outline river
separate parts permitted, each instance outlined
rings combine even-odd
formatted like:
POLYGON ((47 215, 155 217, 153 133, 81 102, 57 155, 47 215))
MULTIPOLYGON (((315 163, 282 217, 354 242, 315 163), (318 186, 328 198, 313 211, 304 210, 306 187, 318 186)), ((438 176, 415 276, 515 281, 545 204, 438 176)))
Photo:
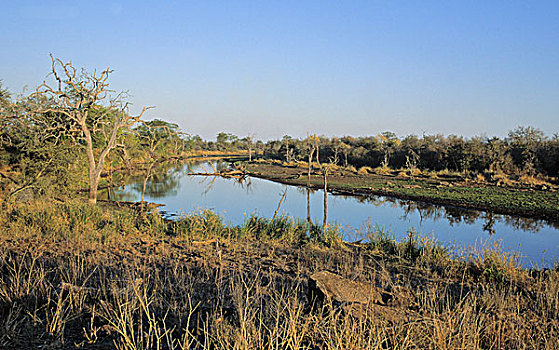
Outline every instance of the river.
MULTIPOLYGON (((526 267, 553 267, 559 256, 559 229, 556 225, 540 220, 504 215, 493 214, 485 212, 378 196, 360 197, 344 196, 328 194, 328 223, 338 225, 346 241, 354 241, 364 238, 367 231, 372 228, 381 228, 397 239, 405 238, 412 227, 420 236, 434 239, 457 254, 467 248, 500 245, 505 251, 518 253, 520 264, 526 267)), ((303 219, 307 218, 307 189, 250 177, 242 181, 210 176, 188 176, 193 172, 210 172, 228 166, 222 162, 178 164, 159 170, 147 180, 145 194, 146 201, 164 204, 161 211, 164 216, 173 217, 209 209, 217 213, 228 223, 239 226, 250 214, 271 218, 277 210, 279 214, 303 219)), ((112 193, 111 199, 134 201, 140 201, 144 180, 142 176, 126 178, 126 186, 112 193)), ((323 190, 309 192, 311 215, 315 223, 323 223, 323 190)))

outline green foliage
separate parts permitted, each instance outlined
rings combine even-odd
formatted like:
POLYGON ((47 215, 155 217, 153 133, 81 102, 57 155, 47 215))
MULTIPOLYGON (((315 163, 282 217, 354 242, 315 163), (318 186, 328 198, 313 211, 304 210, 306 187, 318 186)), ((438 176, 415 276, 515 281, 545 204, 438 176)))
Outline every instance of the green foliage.
MULTIPOLYGON (((338 165, 352 166, 359 168, 366 166, 371 168, 388 167, 395 169, 419 169, 423 171, 435 171, 446 170, 476 174, 485 172, 514 174, 519 175, 524 173, 538 175, 555 176, 559 175, 559 143, 557 138, 548 139, 541 130, 530 127, 519 127, 509 133, 508 138, 502 139, 495 137, 474 137, 467 139, 461 136, 425 135, 418 137, 413 134, 399 139, 393 132, 384 132, 375 137, 339 137, 328 138, 324 136, 318 137, 320 162, 326 163, 335 160, 338 165)), ((288 151, 292 160, 306 160, 308 156, 308 146, 310 139, 298 139, 288 138, 289 143, 284 142, 287 138, 280 140, 271 140, 266 143, 264 150, 264 156, 272 159, 285 160, 288 151)))
POLYGON ((0 82, 0 109, 3 108, 4 108, 9 105, 11 98, 11 94, 8 89, 3 87, 3 84, 1 79, 0 82))
POLYGON ((420 255, 421 251, 421 245, 418 234, 414 228, 410 228, 407 234, 406 239, 402 241, 397 245, 397 249, 400 256, 410 261, 416 261, 420 255))
POLYGON ((68 131, 72 126, 64 122, 59 114, 50 111, 38 113, 39 106, 49 105, 49 101, 39 96, 29 96, 19 101, 6 103, 0 111, 0 165, 7 165, 12 172, 9 178, 3 176, 4 186, 12 195, 28 189, 36 193, 61 194, 76 190, 78 183, 75 177, 81 173, 81 169, 76 169, 76 165, 79 161, 79 153, 76 149, 74 141, 68 131))
POLYGON ((470 247, 463 258, 465 259, 465 267, 472 276, 479 279, 484 279, 487 281, 499 283, 506 283, 513 282, 518 279, 519 271, 519 257, 517 253, 505 251, 500 244, 496 243, 488 246, 484 244, 480 247, 470 247))
POLYGON ((258 239, 272 239, 285 241, 291 243, 296 243, 301 244, 307 241, 307 223, 302 221, 295 221, 293 218, 285 216, 280 216, 272 220, 266 218, 258 217, 253 215, 245 221, 241 228, 241 232, 246 235, 258 239))
POLYGON ((397 252, 397 247, 396 242, 393 235, 383 227, 377 225, 373 226, 370 222, 367 222, 363 233, 363 237, 370 247, 374 251, 389 255, 393 255, 397 252))
POLYGON ((104 208, 77 201, 72 201, 64 203, 56 203, 40 201, 34 201, 30 203, 10 204, 5 206, 0 216, 0 222, 5 229, 17 235, 25 236, 30 235, 35 236, 48 242, 72 239, 91 242, 104 242, 108 240, 117 240, 121 237, 138 231, 145 227, 144 218, 136 215, 131 211, 126 209, 115 211, 110 211, 104 208))
POLYGON ((242 225, 238 226, 225 225, 222 218, 213 212, 208 210, 201 210, 200 212, 181 217, 178 221, 170 223, 171 227, 170 232, 185 237, 216 237, 237 238, 278 241, 298 245, 309 243, 327 246, 333 246, 341 242, 341 234, 336 226, 330 226, 323 232, 322 226, 310 225, 305 221, 286 216, 279 216, 273 220, 253 215, 246 219, 242 225))
POLYGON ((146 153, 151 159, 155 159, 167 156, 171 154, 180 155, 185 147, 184 140, 180 136, 179 128, 177 124, 172 123, 158 119, 155 120, 144 122, 134 129, 134 136, 136 136, 138 140, 138 147, 146 153))
POLYGON ((209 210, 202 210, 198 213, 182 216, 175 224, 174 232, 178 235, 187 237, 198 236, 206 237, 221 236, 229 237, 231 234, 231 230, 224 225, 221 217, 214 212, 209 210))

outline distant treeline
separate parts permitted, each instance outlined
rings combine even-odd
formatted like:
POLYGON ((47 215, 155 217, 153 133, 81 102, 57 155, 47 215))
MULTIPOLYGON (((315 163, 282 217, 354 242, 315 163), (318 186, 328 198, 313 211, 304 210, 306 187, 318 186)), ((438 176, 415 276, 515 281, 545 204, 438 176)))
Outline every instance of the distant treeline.
POLYGON ((548 137, 541 130, 531 127, 519 127, 509 132, 507 138, 430 135, 398 137, 393 132, 384 132, 376 136, 358 137, 329 137, 312 135, 302 140, 285 135, 282 139, 266 141, 254 140, 252 136, 241 137, 220 131, 215 140, 207 140, 180 130, 178 125, 162 120, 143 121, 128 115, 126 110, 117 108, 109 104, 95 104, 96 100, 86 101, 71 87, 54 95, 44 91, 16 100, 0 83, 0 193, 12 194, 27 188, 44 190, 49 188, 67 192, 87 186, 96 190, 97 184, 91 182, 102 175, 134 164, 154 163, 166 158, 186 157, 195 152, 215 151, 228 152, 248 151, 251 156, 282 160, 288 162, 307 161, 312 153, 314 161, 358 168, 417 169, 423 171, 449 170, 466 174, 497 174, 559 177, 559 135, 548 137), (87 116, 83 124, 72 116, 76 113, 87 116), (79 109, 63 103, 68 101, 75 102, 79 109), (123 120, 132 120, 132 124, 116 123, 123 120), (99 175, 93 174, 100 166, 99 175))
POLYGON ((312 135, 304 139, 296 139, 286 135, 282 139, 265 142, 259 141, 254 142, 249 138, 239 138, 231 134, 219 133, 216 142, 204 141, 200 138, 190 138, 190 147, 212 150, 229 150, 254 148, 266 158, 287 161, 308 161, 309 151, 313 146, 318 147, 318 155, 320 162, 337 164, 342 166, 365 167, 389 167, 395 169, 415 169, 435 171, 446 170, 460 172, 483 173, 489 172, 513 175, 537 175, 555 177, 559 175, 559 134, 549 138, 539 129, 521 126, 509 132, 507 138, 489 137, 472 137, 432 135, 397 137, 393 132, 384 132, 376 136, 358 137, 329 137, 312 135))

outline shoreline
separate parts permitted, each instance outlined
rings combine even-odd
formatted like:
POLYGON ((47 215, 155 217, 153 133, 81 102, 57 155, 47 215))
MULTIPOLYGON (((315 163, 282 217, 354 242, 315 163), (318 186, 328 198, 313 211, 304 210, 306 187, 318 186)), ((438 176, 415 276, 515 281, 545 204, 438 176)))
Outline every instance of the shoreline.
POLYGON ((376 232, 369 243, 345 243, 317 228, 312 235, 306 236, 306 227, 288 219, 276 220, 256 218, 238 227, 227 226, 213 213, 187 216, 178 222, 166 221, 153 213, 91 205, 78 201, 58 203, 36 201, 28 203, 13 203, 0 214, 0 222, 5 228, 0 237, 0 317, 17 326, 7 327, 0 332, 0 347, 19 348, 66 348, 76 343, 85 348, 110 348, 143 342, 144 338, 129 338, 128 334, 146 334, 153 339, 165 332, 165 349, 181 343, 185 348, 261 348, 275 339, 297 339, 299 348, 341 349, 354 347, 345 341, 360 344, 357 348, 386 348, 385 344, 404 349, 427 348, 492 348, 497 340, 506 348, 558 348, 557 312, 559 269, 527 269, 519 266, 514 257, 494 246, 474 251, 467 256, 455 257, 434 242, 418 240, 411 236, 397 241, 376 232), (330 293, 325 283, 341 292, 330 293), (542 332, 549 332, 549 338, 539 337, 542 332), (383 335, 373 344, 369 343, 379 334, 383 335), (343 334, 332 339, 329 334, 343 334), (238 337, 248 331, 246 338, 238 337))
MULTIPOLYGON (((559 224, 559 193, 549 191, 506 188, 488 185, 474 186, 450 179, 439 179, 373 174, 361 175, 343 169, 333 171, 328 177, 328 192, 337 195, 364 196, 384 196, 407 200, 419 201, 431 204, 457 207, 466 209, 491 212, 496 214, 511 215, 543 220, 553 224, 559 224)), ((289 167, 276 164, 251 162, 245 164, 247 175, 288 185, 308 187, 307 168, 289 167)), ((324 185, 322 176, 313 169, 309 187, 313 189, 323 189, 324 185)))

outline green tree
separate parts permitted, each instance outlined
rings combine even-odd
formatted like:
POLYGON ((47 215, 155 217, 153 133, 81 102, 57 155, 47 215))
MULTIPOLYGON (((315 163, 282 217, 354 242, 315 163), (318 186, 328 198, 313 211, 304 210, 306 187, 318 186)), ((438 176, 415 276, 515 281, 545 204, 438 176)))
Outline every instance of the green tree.
POLYGON ((3 86, 2 80, 0 80, 0 110, 7 107, 10 104, 11 96, 10 92, 5 88, 3 86))
POLYGON ((546 140, 544 132, 530 126, 526 127, 521 126, 509 132, 507 140, 512 147, 513 157, 521 169, 522 167, 526 173, 533 174, 534 172, 539 166, 537 155, 537 148, 546 140))
POLYGON ((50 105, 50 101, 43 96, 37 95, 31 95, 14 102, 9 99, 9 93, 4 93, 0 108, 0 158, 3 164, 9 166, 5 171, 13 170, 10 175, 0 171, 0 176, 10 184, 3 184, 3 189, 8 189, 10 197, 29 188, 43 191, 49 188, 68 189, 74 181, 73 177, 74 173, 69 168, 74 164, 77 157, 72 141, 70 127, 58 113, 51 111, 41 112, 45 107, 50 105))
POLYGON ((144 122, 135 129, 145 154, 144 155, 145 162, 147 163, 145 171, 141 198, 142 206, 144 202, 144 197, 148 180, 153 175, 152 171, 159 157, 157 153, 158 149, 163 147, 166 143, 178 137, 177 135, 178 125, 161 120, 155 118, 155 120, 144 122))
POLYGON ((236 135, 229 133, 221 132, 217 134, 216 141, 218 149, 223 151, 228 150, 230 150, 235 144, 238 140, 238 138, 236 135))

